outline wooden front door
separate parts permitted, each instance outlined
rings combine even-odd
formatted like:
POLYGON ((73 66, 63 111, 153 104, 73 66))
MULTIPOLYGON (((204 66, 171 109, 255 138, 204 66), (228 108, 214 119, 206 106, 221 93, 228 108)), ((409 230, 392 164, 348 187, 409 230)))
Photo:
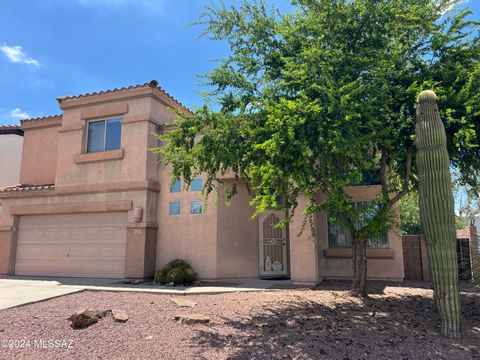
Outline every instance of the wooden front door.
POLYGON ((285 218, 285 214, 280 211, 269 210, 260 215, 259 222, 259 243, 260 249, 259 254, 260 276, 267 277, 286 276, 288 272, 287 239, 287 231, 286 227, 282 228, 275 227, 279 222, 285 218))

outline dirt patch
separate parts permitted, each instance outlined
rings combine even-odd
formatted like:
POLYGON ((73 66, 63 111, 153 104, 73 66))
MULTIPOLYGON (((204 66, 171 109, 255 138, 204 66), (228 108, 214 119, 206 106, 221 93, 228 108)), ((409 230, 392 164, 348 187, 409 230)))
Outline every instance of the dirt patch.
POLYGON ((439 335, 439 320, 428 284, 406 283, 409 287, 401 287, 397 284, 381 283, 370 284, 371 299, 361 300, 350 297, 345 283, 326 283, 313 290, 289 290, 249 293, 234 293, 215 295, 192 295, 187 297, 198 304, 193 308, 180 308, 170 301, 171 296, 139 293, 84 292, 0 312, 0 359, 7 359, 199 359, 262 359, 479 359, 480 355, 480 295, 465 286, 462 292, 462 302, 464 317, 464 338, 458 341, 448 340, 439 335), (83 330, 73 330, 65 317, 85 307, 94 308, 120 308, 128 310, 129 320, 125 323, 116 322, 109 316, 83 330), (184 325, 174 320, 174 315, 196 313, 210 317, 210 324, 184 325), (30 346, 5 348, 5 339, 30 341, 30 346), (62 341, 73 341, 68 349, 62 341), (49 340, 58 340, 49 347, 49 340))

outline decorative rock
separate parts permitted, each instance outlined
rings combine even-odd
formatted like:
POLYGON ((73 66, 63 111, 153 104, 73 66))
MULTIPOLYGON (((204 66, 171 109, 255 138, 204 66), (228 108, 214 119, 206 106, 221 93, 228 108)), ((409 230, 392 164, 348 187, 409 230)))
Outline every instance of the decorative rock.
POLYGON ((209 323, 211 318, 205 315, 197 314, 184 314, 182 315, 177 315, 173 318, 183 324, 187 324, 188 325, 192 324, 205 323, 209 323))
POLYGON ((97 316, 97 311, 92 309, 86 309, 84 310, 76 313, 70 316, 68 319, 72 322, 71 327, 75 329, 83 329, 93 324, 98 322, 99 318, 97 316))
POLYGON ((138 285, 142 283, 142 281, 137 279, 137 280, 132 281, 133 286, 134 285, 138 285))
POLYGON ((112 311, 110 310, 97 310, 96 313, 96 317, 98 317, 100 319, 104 317, 110 312, 112 311))
POLYGON ((179 307, 191 307, 191 308, 195 307, 197 303, 194 301, 186 299, 178 298, 179 297, 169 299, 179 307))
POLYGON ((120 322, 124 322, 128 321, 129 317, 126 311, 117 309, 113 309, 112 312, 113 318, 114 316, 115 321, 120 322))

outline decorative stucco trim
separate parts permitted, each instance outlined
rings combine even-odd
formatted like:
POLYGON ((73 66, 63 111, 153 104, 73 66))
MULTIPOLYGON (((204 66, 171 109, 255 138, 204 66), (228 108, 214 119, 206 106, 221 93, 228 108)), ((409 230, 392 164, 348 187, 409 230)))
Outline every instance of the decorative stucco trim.
POLYGON ((0 232, 9 232, 13 230, 13 227, 11 226, 0 226, 0 232))
POLYGON ((160 225, 156 222, 137 223, 130 222, 127 224, 127 228, 158 228, 159 226, 160 225))
POLYGON ((35 118, 31 119, 21 120, 21 129, 26 130, 36 128, 41 128, 52 127, 61 126, 62 122, 62 115, 58 115, 49 117, 41 118, 35 118))
POLYGON ((81 130, 83 129, 83 125, 74 125, 76 126, 63 127, 57 130, 60 133, 72 131, 76 131, 81 130))
POLYGON ((76 185, 56 186, 56 194, 69 194, 90 193, 113 192, 117 192, 139 190, 151 190, 156 192, 160 191, 160 183, 149 180, 144 181, 135 181, 114 183, 96 184, 80 185, 76 185))
POLYGON ((146 180, 144 181, 135 181, 115 183, 80 185, 76 185, 56 186, 56 190, 34 191, 4 192, 0 192, 0 199, 9 198, 28 198, 51 197, 60 195, 102 193, 137 191, 147 191, 160 192, 160 185, 158 182, 150 180, 146 180))
MULTIPOLYGON (((367 258, 386 259, 393 259, 395 253, 393 249, 369 248, 367 250, 367 258)), ((327 258, 352 258, 352 248, 329 248, 324 250, 324 256, 327 258)))
POLYGON ((162 126, 162 123, 156 120, 142 116, 135 117, 129 116, 128 116, 123 119, 122 120, 122 125, 127 124, 129 124, 141 122, 149 122, 154 124, 158 126, 162 126))
POLYGON ((86 108, 81 108, 81 118, 84 120, 109 117, 121 115, 128 113, 128 103, 110 103, 108 104, 98 105, 86 108))
POLYGON ((30 215, 53 214, 89 213, 96 212, 108 212, 127 211, 132 209, 132 200, 123 200, 121 201, 102 202, 80 203, 62 203, 56 204, 34 205, 12 205, 9 211, 11 215, 30 215))
POLYGON ((78 164, 107 161, 115 160, 119 160, 124 158, 124 149, 119 149, 121 150, 117 150, 102 152, 88 153, 76 154, 74 157, 74 162, 78 164))

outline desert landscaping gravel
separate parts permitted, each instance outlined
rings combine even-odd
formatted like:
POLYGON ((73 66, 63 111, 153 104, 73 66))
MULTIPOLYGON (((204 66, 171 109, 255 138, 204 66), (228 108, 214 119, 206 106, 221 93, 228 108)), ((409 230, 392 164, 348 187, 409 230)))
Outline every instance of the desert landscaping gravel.
POLYGON ((25 306, 0 311, 0 359, 309 359, 480 359, 480 295, 465 285, 461 293, 464 318, 464 337, 460 340, 447 340, 439 335, 439 318, 433 304, 432 293, 427 284, 413 283, 400 285, 383 283, 370 284, 371 297, 365 301, 348 296, 347 283, 325 283, 313 289, 187 296, 197 304, 194 308, 178 306, 170 300, 173 296, 141 293, 83 292, 25 306), (83 330, 73 330, 66 318, 83 308, 104 309, 118 308, 127 311, 130 319, 125 323, 115 322, 111 314, 83 330), (174 315, 197 314, 210 316, 210 323, 204 324, 185 325, 174 320, 174 315), (31 343, 23 348, 4 348, 5 340, 23 340, 31 343), (56 346, 48 347, 48 340, 57 340, 56 346), (40 343, 46 348, 37 348, 40 343))

